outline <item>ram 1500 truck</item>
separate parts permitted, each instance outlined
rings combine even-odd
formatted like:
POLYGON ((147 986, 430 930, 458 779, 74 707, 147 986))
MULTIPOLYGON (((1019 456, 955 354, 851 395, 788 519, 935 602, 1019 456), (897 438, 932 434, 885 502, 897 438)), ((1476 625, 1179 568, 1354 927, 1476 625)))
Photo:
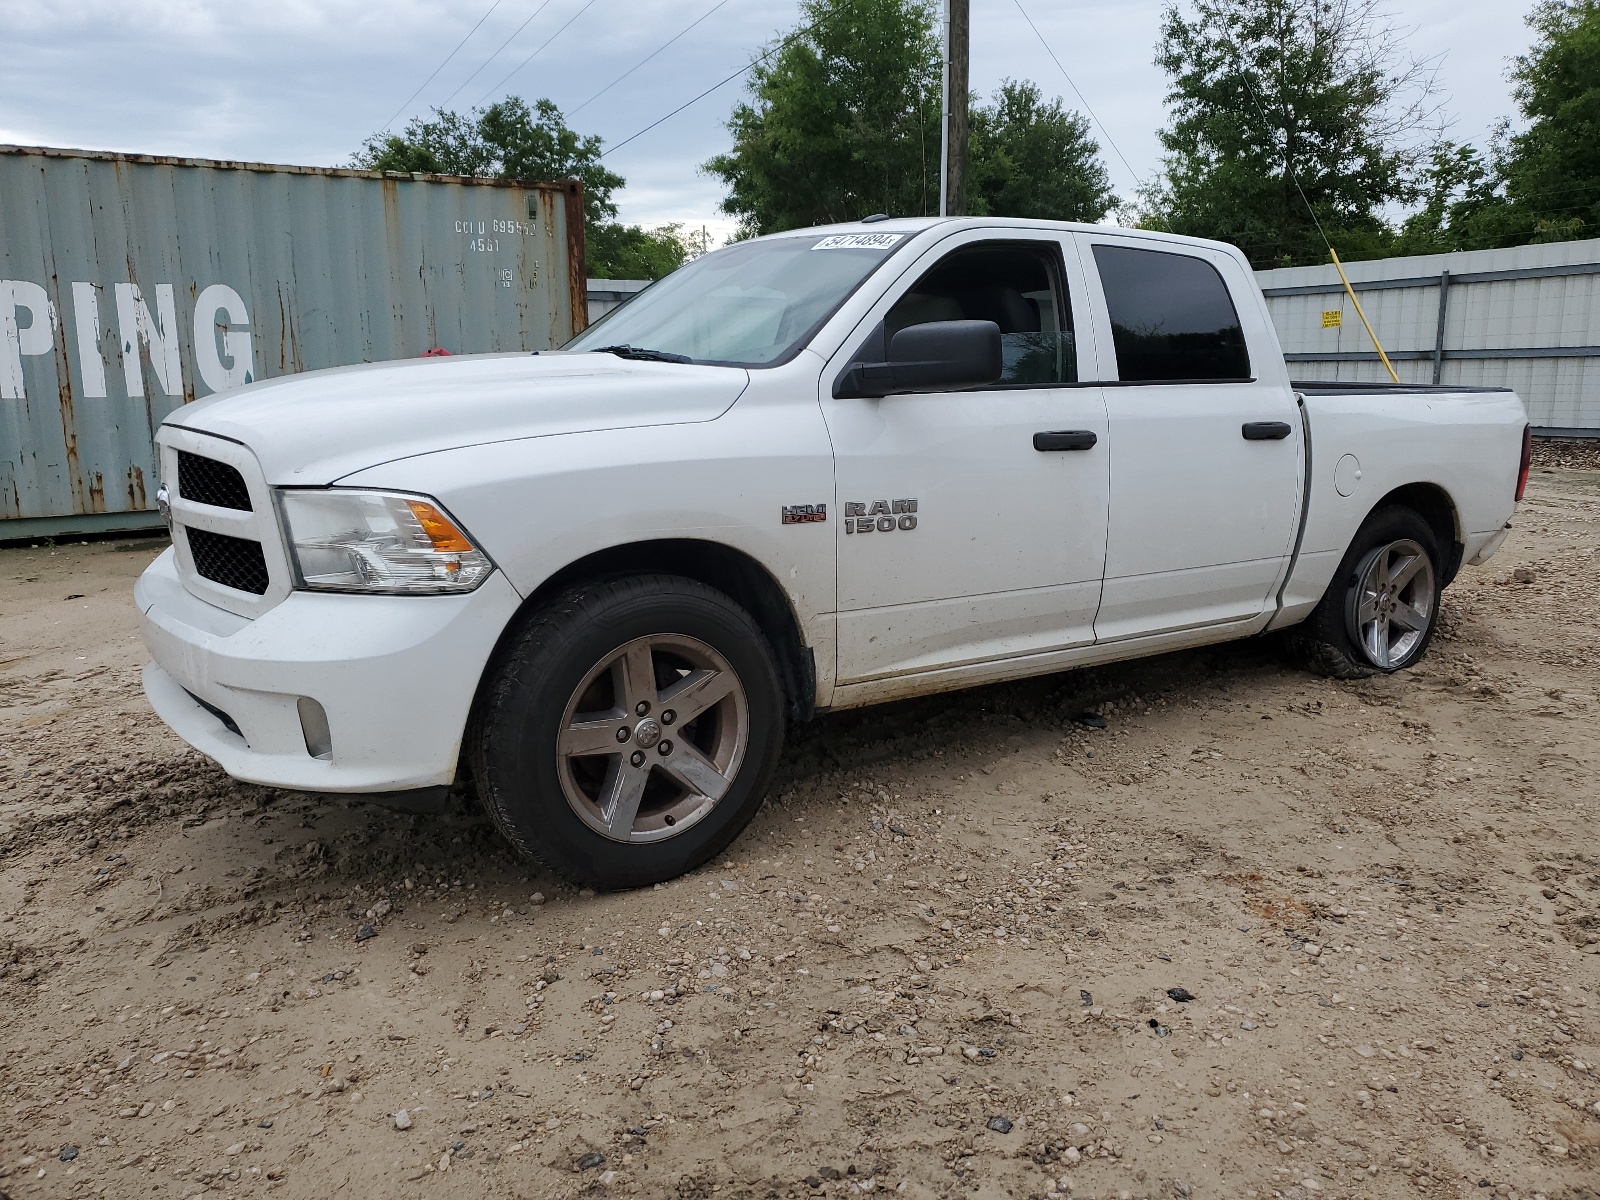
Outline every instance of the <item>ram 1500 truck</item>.
POLYGON ((770 783, 787 723, 822 712, 1284 630, 1310 664, 1343 676, 1398 671, 1426 652, 1444 589, 1463 563, 1481 563, 1499 547, 1527 476, 1529 436, 1522 402, 1510 390, 1292 383, 1245 257, 1226 245, 1147 232, 1033 221, 967 218, 868 221, 743 241, 690 262, 555 352, 463 356, 342 368, 262 382, 176 410, 159 428, 161 496, 174 541, 139 580, 149 703, 174 730, 240 780, 323 793, 365 793, 417 807, 466 779, 514 846, 578 882, 620 888, 673 877, 721 851, 751 819, 770 783))

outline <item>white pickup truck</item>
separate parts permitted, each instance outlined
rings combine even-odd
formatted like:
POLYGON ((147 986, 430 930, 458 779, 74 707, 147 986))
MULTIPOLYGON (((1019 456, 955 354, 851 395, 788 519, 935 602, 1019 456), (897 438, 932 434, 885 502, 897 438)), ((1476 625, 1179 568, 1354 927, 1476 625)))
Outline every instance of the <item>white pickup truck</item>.
POLYGON ((144 689, 158 715, 239 780, 425 807, 463 778, 519 850, 584 884, 624 888, 672 877, 719 853, 754 815, 774 771, 787 722, 838 709, 1285 630, 1314 665, 1344 675, 1397 671, 1424 654, 1451 577, 1496 551, 1526 480, 1529 441, 1523 405, 1510 390, 1292 383, 1246 259, 1230 246, 1145 232, 1014 219, 874 219, 744 241, 697 259, 600 321, 562 350, 373 364, 262 382, 174 411, 157 436, 172 543, 135 589, 150 655, 144 689))

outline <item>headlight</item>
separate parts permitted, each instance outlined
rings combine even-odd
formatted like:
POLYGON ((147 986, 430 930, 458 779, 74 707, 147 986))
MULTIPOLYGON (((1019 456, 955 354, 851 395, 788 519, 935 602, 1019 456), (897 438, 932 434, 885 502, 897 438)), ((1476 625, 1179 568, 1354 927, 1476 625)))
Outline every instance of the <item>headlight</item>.
POLYGON ((396 593, 443 593, 472 591, 494 568, 489 559, 436 504, 427 498, 375 491, 286 489, 278 491, 297 587, 314 590, 396 593))

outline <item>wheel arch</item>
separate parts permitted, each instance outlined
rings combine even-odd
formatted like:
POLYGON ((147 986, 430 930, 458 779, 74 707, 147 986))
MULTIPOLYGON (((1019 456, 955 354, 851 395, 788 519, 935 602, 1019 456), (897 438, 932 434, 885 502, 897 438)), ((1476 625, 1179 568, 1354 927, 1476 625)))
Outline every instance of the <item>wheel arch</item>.
POLYGON ((1370 519, 1372 514, 1387 506, 1405 506, 1418 513, 1432 529, 1444 553, 1445 561, 1441 565, 1440 587, 1448 586, 1459 570, 1464 550, 1464 540, 1457 507, 1449 493, 1439 484, 1427 482, 1414 482, 1394 489, 1381 498, 1369 512, 1366 519, 1370 519))
MULTIPOLYGON (((801 632, 800 624, 788 594, 757 558, 723 543, 699 539, 675 538, 627 543, 604 548, 571 562, 545 579, 524 601, 502 637, 508 636, 527 614, 538 610, 561 592, 582 583, 645 573, 659 573, 686 577, 723 592, 748 611, 770 643, 777 659, 791 719, 807 720, 815 713, 816 675, 814 657, 801 632)), ((490 662, 499 658, 498 644, 490 662)))

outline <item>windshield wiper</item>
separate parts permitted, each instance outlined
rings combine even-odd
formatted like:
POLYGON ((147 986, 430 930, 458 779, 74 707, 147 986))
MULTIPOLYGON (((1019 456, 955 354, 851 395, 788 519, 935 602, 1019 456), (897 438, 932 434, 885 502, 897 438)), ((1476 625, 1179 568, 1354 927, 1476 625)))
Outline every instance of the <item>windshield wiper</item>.
POLYGON ((610 353, 622 358, 631 360, 688 364, 694 361, 688 356, 623 344, 593 348, 595 352, 610 353))

